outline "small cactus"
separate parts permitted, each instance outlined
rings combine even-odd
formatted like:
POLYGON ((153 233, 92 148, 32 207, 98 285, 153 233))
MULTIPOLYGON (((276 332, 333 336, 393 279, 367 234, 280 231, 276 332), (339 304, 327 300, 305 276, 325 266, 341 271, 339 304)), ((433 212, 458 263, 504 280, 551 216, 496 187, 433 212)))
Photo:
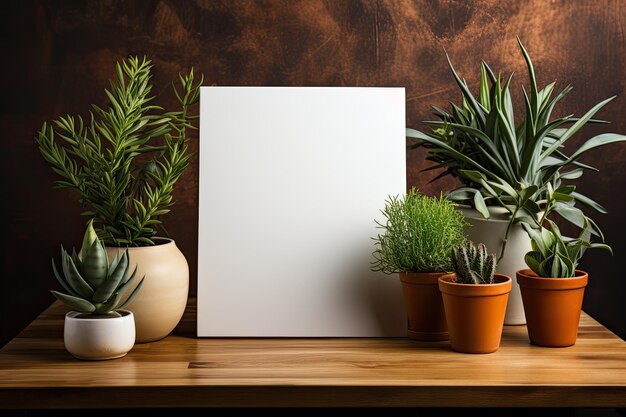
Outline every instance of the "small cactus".
POLYGON ((74 249, 70 255, 61 247, 61 261, 63 277, 59 274, 53 258, 52 265, 54 275, 68 294, 51 291, 56 298, 74 310, 81 313, 117 317, 121 316, 115 310, 123 308, 131 302, 143 284, 143 278, 128 297, 123 300, 126 293, 135 282, 137 267, 128 278, 129 258, 127 249, 120 257, 116 256, 109 265, 107 253, 103 243, 98 237, 90 220, 83 239, 83 243, 79 256, 74 249))
POLYGON ((483 243, 476 245, 471 241, 467 241, 466 244, 455 246, 452 250, 451 256, 453 268, 457 276, 457 282, 467 284, 490 284, 494 283, 494 277, 497 263, 495 254, 489 254, 486 247, 483 243))

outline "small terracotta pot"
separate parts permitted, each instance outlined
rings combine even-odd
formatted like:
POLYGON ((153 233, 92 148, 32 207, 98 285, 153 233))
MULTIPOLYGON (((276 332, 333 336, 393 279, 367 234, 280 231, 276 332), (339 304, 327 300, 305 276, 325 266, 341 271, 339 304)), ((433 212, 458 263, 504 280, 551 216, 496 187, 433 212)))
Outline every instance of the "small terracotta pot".
POLYGON ((407 335, 411 340, 434 341, 448 340, 449 338, 443 305, 442 297, 438 287, 438 278, 446 273, 440 272, 436 273, 400 273, 404 298, 406 306, 408 322, 408 328, 407 335))
POLYGON ((456 282, 456 274, 448 274, 439 278, 439 288, 443 296, 443 300, 452 349, 459 352, 468 353, 493 353, 499 348, 509 291, 511 291, 512 281, 510 277, 500 274, 495 274, 495 284, 464 284, 456 282))
POLYGON ((520 286, 527 322, 529 337, 532 344, 549 347, 565 347, 574 345, 576 341, 585 287, 588 282, 588 274, 577 269, 575 278, 540 278, 531 269, 525 269, 517 272, 517 281, 520 286))

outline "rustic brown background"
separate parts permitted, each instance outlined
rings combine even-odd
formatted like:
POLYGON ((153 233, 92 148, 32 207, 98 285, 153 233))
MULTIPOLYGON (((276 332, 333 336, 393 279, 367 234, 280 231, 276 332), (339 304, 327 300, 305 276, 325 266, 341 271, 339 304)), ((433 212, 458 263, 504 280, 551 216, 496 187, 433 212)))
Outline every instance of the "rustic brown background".
MULTIPOLYGON (((83 222, 75 196, 69 192, 51 190, 53 175, 38 153, 32 136, 44 121, 66 113, 84 113, 90 103, 102 103, 103 91, 115 62, 131 54, 146 55, 155 61, 158 100, 165 105, 174 103, 166 85, 181 70, 193 66, 206 74, 206 84, 226 85, 329 86, 406 86, 408 127, 420 127, 420 121, 429 117, 429 104, 442 104, 460 98, 444 62, 443 48, 449 52, 461 74, 475 87, 481 58, 505 72, 516 71, 518 83, 525 79, 525 68, 513 38, 519 33, 534 59, 541 84, 558 79, 560 87, 571 82, 576 89, 564 102, 559 113, 581 113, 606 96, 619 95, 600 115, 614 122, 607 130, 626 133, 626 44, 625 40, 626 8, 622 0, 586 1, 415 0, 239 1, 84 1, 80 2, 20 0, 3 4, 0 78, 2 142, 0 157, 3 208, 0 331, 0 345, 18 331, 52 300, 47 290, 53 285, 49 262, 52 255, 58 256, 59 244, 79 245, 83 222)), ((586 299, 585 309, 624 338, 626 334, 626 283, 624 273, 626 255, 624 177, 622 166, 626 158, 626 144, 591 152, 585 160, 600 167, 602 172, 585 176, 579 188, 605 204, 611 213, 598 218, 617 254, 613 257, 604 253, 588 254, 583 265, 592 276, 586 299)), ((165 223, 187 257, 195 277, 197 238, 197 158, 176 190, 176 204, 165 223)), ((420 174, 426 165, 422 151, 409 153, 407 168, 409 182, 432 194, 456 185, 450 180, 428 184, 434 173, 420 174)), ((586 130, 574 141, 607 128, 586 130)), ((515 98, 519 104, 519 83, 515 98)))

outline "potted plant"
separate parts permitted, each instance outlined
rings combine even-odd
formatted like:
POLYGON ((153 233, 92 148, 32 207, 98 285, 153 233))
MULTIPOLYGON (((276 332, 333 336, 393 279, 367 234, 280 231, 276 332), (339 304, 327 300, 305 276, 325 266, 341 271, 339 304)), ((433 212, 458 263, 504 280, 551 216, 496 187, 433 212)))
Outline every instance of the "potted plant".
POLYGON ((443 300, 452 349, 459 352, 470 353, 489 353, 494 352, 499 348, 508 296, 512 286, 512 281, 510 277, 496 273, 497 260, 495 254, 489 254, 484 244, 475 245, 469 240, 465 245, 461 245, 454 248, 451 256, 454 273, 444 275, 439 278, 439 288, 443 296, 443 300))
POLYGON ((532 250, 526 254, 525 261, 529 268, 517 271, 517 281, 520 287, 527 320, 528 333, 532 344, 549 347, 563 347, 575 345, 584 293, 588 280, 588 273, 577 269, 580 259, 587 248, 602 248, 612 251, 607 244, 591 242, 591 226, 585 223, 579 236, 575 239, 564 237, 555 223, 547 219, 550 228, 535 229, 527 226, 531 239, 532 250))
MULTIPOLYGON (((422 132, 407 128, 407 136, 419 139, 411 148, 425 147, 428 152, 427 159, 436 163, 432 168, 444 168, 437 178, 450 175, 460 180, 463 186, 447 194, 450 199, 466 204, 464 211, 472 227, 468 232, 469 239, 486 243, 489 250, 498 254, 498 271, 510 276, 523 267, 524 254, 530 250, 530 239, 520 225, 525 222, 535 228, 539 227, 541 214, 545 210, 549 186, 563 198, 552 209, 564 219, 579 227, 588 222, 593 234, 600 235, 598 227, 574 204, 578 202, 604 214, 605 209, 599 204, 575 190, 575 186, 562 184, 562 180, 576 180, 587 170, 597 170, 578 161, 588 150, 626 139, 623 135, 607 133, 582 141, 578 147, 568 152, 562 146, 588 123, 597 122, 593 117, 612 97, 597 104, 581 117, 571 115, 555 118, 551 116, 557 103, 573 89, 568 86, 553 97, 555 82, 538 89, 532 61, 518 37, 518 43, 527 65, 530 91, 523 90, 525 107, 523 120, 517 124, 510 89, 512 75, 505 80, 495 74, 486 63, 482 63, 478 95, 473 95, 467 83, 457 73, 448 57, 450 68, 463 97, 461 105, 452 104, 450 112, 434 106, 435 114, 442 120, 425 122, 433 131, 422 132)), ((506 324, 524 324, 522 303, 517 286, 513 286, 506 318, 506 324)))
POLYGON ((386 221, 377 225, 383 231, 374 239, 376 247, 373 255, 375 260, 371 269, 389 274, 399 273, 406 305, 408 321, 408 337, 417 340, 448 340, 448 335, 441 296, 438 287, 438 278, 451 269, 450 252, 455 245, 465 242, 463 228, 465 223, 462 213, 457 210, 454 203, 444 198, 428 197, 412 188, 404 198, 390 197, 382 211, 386 221))
POLYGON ((81 204, 87 208, 83 214, 94 218, 97 235, 105 242, 109 256, 120 256, 128 248, 132 268, 137 267, 137 273, 146 277, 144 289, 130 308, 135 316, 138 343, 157 340, 171 333, 182 316, 186 305, 189 281, 189 272, 186 260, 172 239, 158 237, 157 228, 173 203, 172 194, 175 185, 188 165, 190 157, 187 146, 187 132, 196 116, 191 114, 191 108, 198 100, 200 83, 194 83, 193 69, 189 74, 180 76, 180 87, 174 86, 174 93, 181 106, 179 110, 167 111, 153 104, 151 77, 152 66, 149 60, 132 57, 116 65, 116 76, 105 91, 109 103, 103 107, 93 105, 87 121, 80 116, 61 116, 51 124, 45 123, 35 137, 41 153, 54 172, 61 177, 55 187, 72 189, 77 192, 81 204))
POLYGON ((128 252, 124 252, 120 257, 115 256, 110 263, 103 242, 98 238, 90 220, 84 236, 81 251, 77 254, 74 249, 71 255, 61 248, 61 277, 52 258, 53 272, 58 281, 67 293, 51 291, 54 296, 73 310, 66 314, 64 326, 64 343, 67 350, 77 358, 87 360, 101 360, 118 358, 125 356, 135 343, 135 325, 133 313, 123 309, 130 304, 138 293, 143 283, 143 278, 137 282, 137 267, 129 277, 130 264, 128 252))

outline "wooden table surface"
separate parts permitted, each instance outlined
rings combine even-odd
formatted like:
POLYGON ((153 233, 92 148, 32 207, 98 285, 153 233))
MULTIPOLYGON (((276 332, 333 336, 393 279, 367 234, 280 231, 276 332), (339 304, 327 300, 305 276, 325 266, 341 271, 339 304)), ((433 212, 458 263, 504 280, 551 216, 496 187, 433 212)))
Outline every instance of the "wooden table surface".
POLYGON ((0 351, 0 408, 88 408, 127 407, 295 406, 514 407, 626 407, 626 343, 588 316, 583 313, 577 345, 567 348, 542 348, 529 345, 525 326, 505 326, 501 348, 498 352, 486 355, 471 355, 452 352, 447 342, 417 342, 401 339, 200 339, 194 337, 195 309, 192 303, 176 334, 158 342, 138 345, 123 359, 100 362, 87 362, 74 359, 63 348, 62 333, 64 307, 54 304, 17 337, 0 351))

